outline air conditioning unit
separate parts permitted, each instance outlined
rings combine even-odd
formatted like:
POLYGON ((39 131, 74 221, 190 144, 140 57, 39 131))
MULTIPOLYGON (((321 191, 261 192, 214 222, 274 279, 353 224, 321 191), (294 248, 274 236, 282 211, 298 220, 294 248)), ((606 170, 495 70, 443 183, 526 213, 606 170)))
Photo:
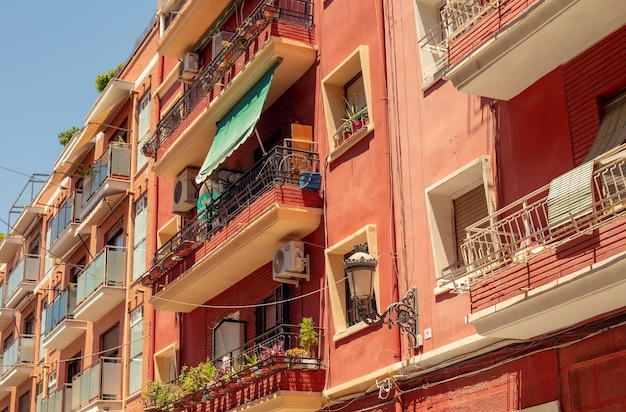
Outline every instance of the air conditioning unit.
POLYGON ((200 61, 198 53, 192 53, 190 52, 185 55, 182 61, 179 65, 179 80, 186 82, 192 81, 200 69, 200 61))
POLYGON ((297 284, 299 279, 304 279, 309 280, 308 259, 304 254, 304 244, 300 241, 290 241, 280 248, 273 252, 273 256, 272 271, 274 280, 279 282, 297 284))
POLYGON ((234 34, 233 32, 225 31, 218 31, 212 38, 212 55, 214 60, 225 47, 225 42, 229 42, 233 38, 234 34))
POLYGON ((195 185, 195 178, 199 171, 197 168, 186 168, 176 179, 174 184, 173 203, 173 213, 186 213, 188 212, 197 206, 198 196, 198 190, 195 185))

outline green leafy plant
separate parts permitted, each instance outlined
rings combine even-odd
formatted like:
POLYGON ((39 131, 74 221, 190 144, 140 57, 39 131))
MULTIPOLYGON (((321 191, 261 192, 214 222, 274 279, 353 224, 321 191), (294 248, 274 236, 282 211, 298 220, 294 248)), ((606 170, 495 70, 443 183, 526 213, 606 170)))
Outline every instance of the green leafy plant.
POLYGON ((181 368, 181 372, 178 379, 178 382, 182 390, 185 394, 194 393, 199 391, 208 387, 213 379, 216 369, 216 368, 211 362, 209 358, 205 362, 201 362, 195 367, 190 367, 186 365, 181 368))
POLYGON ((58 135, 59 143, 64 146, 68 143, 75 134, 81 130, 77 127, 73 125, 72 127, 64 131, 58 133, 58 135))
POLYGON ((117 68, 112 68, 107 71, 107 72, 97 75, 95 79, 95 84, 96 90, 100 93, 104 90, 117 71, 117 68))
POLYGON ((92 169, 91 166, 85 166, 80 166, 76 168, 75 174, 83 178, 87 176, 91 173, 92 169))
POLYGON ((300 341, 300 346, 309 356, 312 354, 312 350, 318 340, 318 333, 315 331, 313 319, 310 317, 305 317, 301 319, 299 335, 300 341))
POLYGON ((153 381, 148 383, 147 389, 142 398, 146 409, 154 409, 164 411, 173 411, 175 402, 183 395, 180 387, 171 383, 164 383, 156 381, 153 381))
POLYGON ((2 241, 5 237, 6 235, 4 233, 0 232, 0 241, 2 241))

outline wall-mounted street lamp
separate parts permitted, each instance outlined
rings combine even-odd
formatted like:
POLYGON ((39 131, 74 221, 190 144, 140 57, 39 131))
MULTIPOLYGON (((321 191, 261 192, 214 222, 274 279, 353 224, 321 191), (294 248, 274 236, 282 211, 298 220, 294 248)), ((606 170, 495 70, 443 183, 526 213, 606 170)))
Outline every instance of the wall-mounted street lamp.
POLYGON ((409 289, 401 301, 393 303, 382 313, 377 313, 371 304, 374 299, 374 275, 378 261, 367 253, 367 244, 357 244, 354 248, 356 252, 344 260, 344 266, 348 280, 352 300, 357 304, 360 320, 369 325, 384 323, 390 328, 395 325, 399 326, 403 334, 407 334, 410 342, 415 348, 421 345, 418 336, 418 324, 417 295, 416 288, 409 289))

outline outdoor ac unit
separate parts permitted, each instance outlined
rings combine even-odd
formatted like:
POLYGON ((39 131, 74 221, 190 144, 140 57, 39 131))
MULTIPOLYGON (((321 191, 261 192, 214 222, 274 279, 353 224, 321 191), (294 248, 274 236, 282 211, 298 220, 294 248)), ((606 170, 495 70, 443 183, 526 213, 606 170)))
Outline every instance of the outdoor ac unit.
POLYGON ((304 254, 304 244, 300 241, 290 241, 277 250, 273 254, 273 261, 272 265, 273 279, 280 282, 297 284, 299 279, 304 279, 309 280, 308 265, 307 259, 304 254))
POLYGON ((225 31, 218 31, 212 38, 212 55, 214 59, 223 49, 225 47, 223 42, 229 42, 235 34, 233 32, 225 31))
POLYGON ((199 71, 200 67, 200 61, 198 53, 192 53, 190 52, 185 55, 182 61, 179 66, 179 80, 184 81, 189 81, 193 80, 196 75, 199 71))
POLYGON ((198 169, 192 168, 186 168, 176 179, 174 184, 173 203, 173 213, 186 213, 197 206, 198 194, 198 190, 195 185, 195 178, 198 173, 198 169))

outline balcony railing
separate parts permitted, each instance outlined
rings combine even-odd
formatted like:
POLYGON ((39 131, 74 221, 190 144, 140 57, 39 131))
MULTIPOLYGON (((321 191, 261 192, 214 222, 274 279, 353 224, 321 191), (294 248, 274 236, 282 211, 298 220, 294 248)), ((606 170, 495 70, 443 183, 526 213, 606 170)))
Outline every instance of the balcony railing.
MULTIPOLYGON (((199 214, 188 222, 183 228, 157 250, 152 263, 153 267, 163 267, 166 259, 173 254, 200 244, 209 239, 255 200, 276 185, 288 185, 317 190, 320 178, 319 169, 319 156, 317 152, 294 149, 286 146, 279 146, 271 150, 262 161, 257 162, 251 169, 242 175, 239 179, 229 186, 199 214)), ((152 285, 152 281, 147 275, 149 271, 142 277, 142 282, 147 285, 152 285)))
POLYGON ((11 272, 8 279, 7 288, 5 297, 9 298, 17 291, 21 284, 26 283, 33 285, 37 283, 39 275, 40 261, 40 257, 37 255, 25 255, 11 272))
POLYGON ((490 10, 498 6, 501 0, 449 0, 442 8, 440 13, 441 17, 441 21, 422 38, 418 42, 420 48, 424 51, 431 54, 434 62, 433 66, 425 70, 425 77, 432 77, 438 72, 447 67, 448 49, 449 44, 460 36, 485 15, 490 10))
POLYGON ((40 412, 71 412, 72 388, 72 384, 64 384, 62 389, 51 394, 49 394, 47 398, 41 400, 40 409, 37 410, 40 412))
POLYGON ((95 258, 90 264, 85 267, 84 271, 79 274, 77 282, 76 302, 79 305, 96 290, 103 285, 110 286, 125 287, 126 274, 126 247, 106 246, 95 258))
POLYGON ((304 0, 279 0, 270 13, 263 2, 251 13, 235 31, 234 36, 227 42, 223 48, 198 75, 196 80, 162 118, 156 128, 155 134, 145 144, 142 149, 145 155, 156 158, 159 148, 168 142, 173 133, 199 104, 207 105, 215 99, 231 80, 231 76, 226 76, 242 57, 248 61, 254 56, 249 51, 249 46, 255 44, 255 49, 260 49, 263 44, 269 40, 270 36, 260 36, 271 23, 278 22, 303 26, 309 28, 313 23, 313 2, 304 0))
POLYGON ((67 284, 67 287, 54 300, 48 307, 44 309, 44 315, 45 323, 43 331, 44 336, 56 328, 63 320, 72 318, 74 309, 76 308, 77 300, 77 284, 67 284))
POLYGON ((2 359, 2 375, 4 375, 14 367, 24 364, 31 364, 34 360, 34 335, 20 335, 17 340, 16 340, 5 349, 2 359))
POLYGON ((113 358, 102 358, 92 366, 73 378, 72 385, 72 410, 84 407, 96 401, 114 401, 121 400, 122 390, 122 363, 121 359, 113 358))
POLYGON ((461 247, 464 264, 444 269, 440 282, 451 283, 457 292, 467 292, 472 284, 493 276, 517 264, 524 263, 536 255, 589 233, 611 222, 621 216, 626 209, 626 146, 621 146, 565 174, 543 187, 485 218, 466 229, 467 236, 461 247))
POLYGON ((81 207, 84 207, 86 203, 90 200, 107 179, 112 178, 122 179, 127 180, 130 175, 130 159, 131 149, 129 145, 125 143, 112 142, 99 159, 91 167, 90 172, 83 180, 81 207))
POLYGON ((82 204, 81 196, 83 195, 78 191, 65 201, 63 205, 59 208, 58 213, 50 220, 50 243, 52 246, 63 233, 71 223, 78 223, 80 222, 76 215, 77 208, 76 207, 77 204, 82 204))

